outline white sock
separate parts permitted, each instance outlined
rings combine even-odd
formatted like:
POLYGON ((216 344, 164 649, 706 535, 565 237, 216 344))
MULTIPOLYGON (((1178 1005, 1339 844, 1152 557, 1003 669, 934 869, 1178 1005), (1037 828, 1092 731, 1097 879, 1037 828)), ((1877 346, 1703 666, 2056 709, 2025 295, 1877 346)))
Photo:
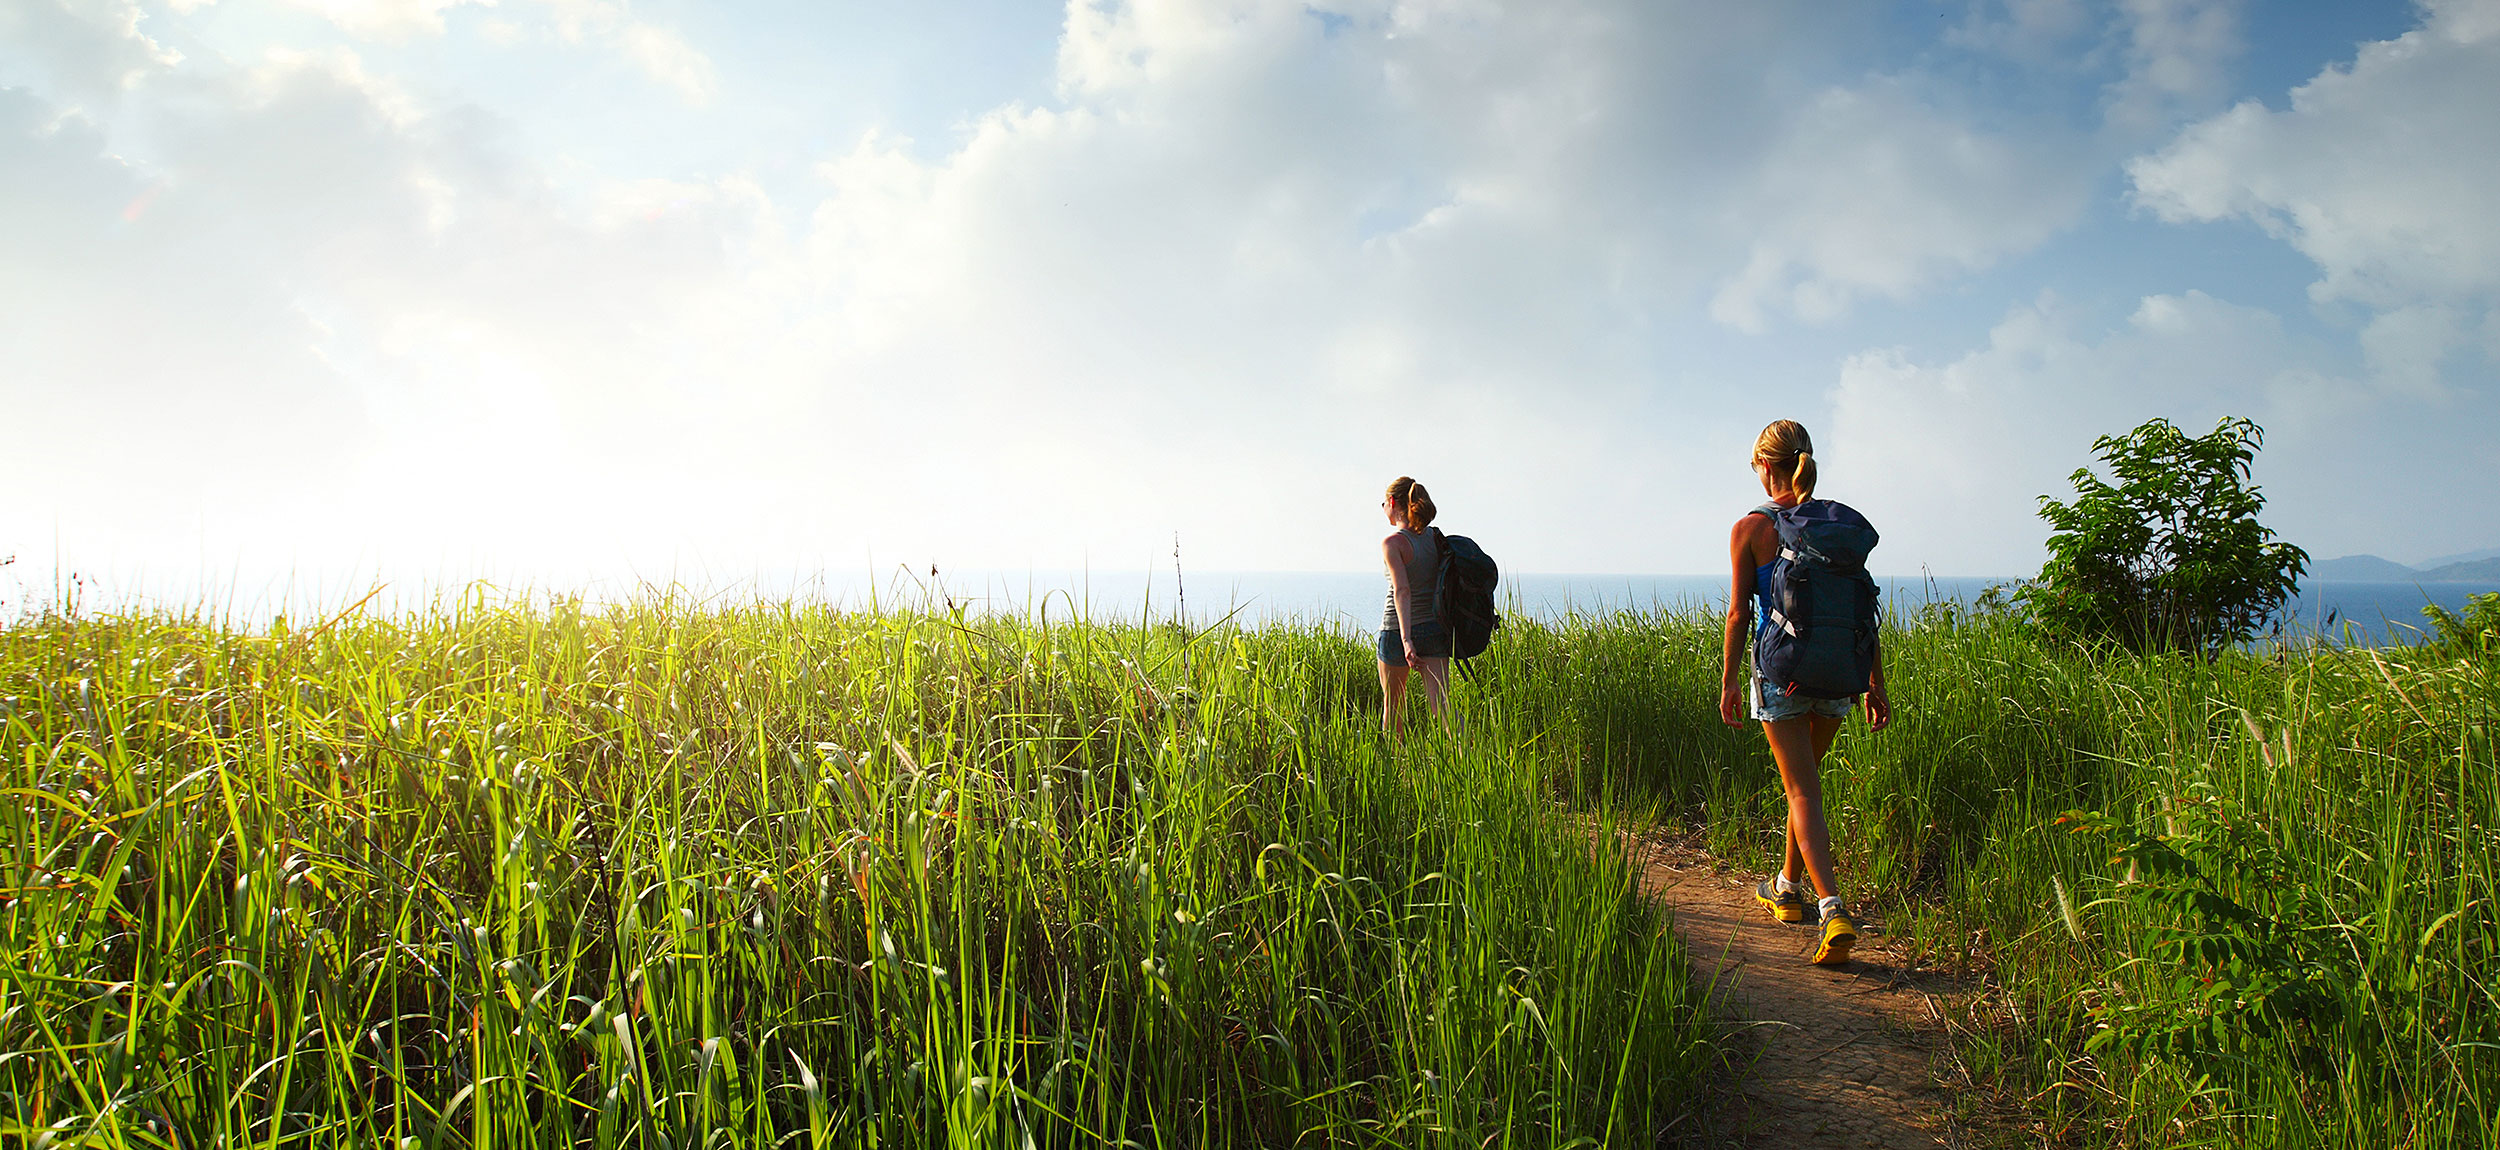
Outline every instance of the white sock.
POLYGON ((1791 880, 1784 875, 1780 875, 1775 878, 1775 892, 1780 893, 1799 893, 1806 889, 1803 885, 1791 880))
POLYGON ((1841 899, 1837 896, 1824 896, 1818 902, 1818 911, 1820 915, 1827 917, 1843 909, 1841 899))

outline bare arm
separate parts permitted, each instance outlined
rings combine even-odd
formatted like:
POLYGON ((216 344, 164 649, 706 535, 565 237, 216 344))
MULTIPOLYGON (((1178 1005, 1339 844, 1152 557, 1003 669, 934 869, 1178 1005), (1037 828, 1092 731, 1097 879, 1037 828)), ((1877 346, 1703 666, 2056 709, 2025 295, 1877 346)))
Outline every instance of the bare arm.
POLYGON ((1891 716, 1884 666, 1882 645, 1879 637, 1876 646, 1870 688, 1865 701, 1865 709, 1870 730, 1879 731, 1888 726, 1891 716))
POLYGON ((1752 630, 1756 564, 1754 560, 1763 536, 1772 532, 1767 519, 1749 513, 1733 526, 1730 537, 1731 588, 1724 636, 1720 710, 1722 721, 1731 726, 1741 726, 1740 708, 1744 647, 1752 630))
POLYGON ((1403 535, 1394 533, 1384 538, 1383 545, 1384 562, 1389 570, 1401 641, 1412 664, 1414 657, 1412 638, 1411 607, 1412 592, 1406 568, 1411 549, 1409 542, 1403 535))

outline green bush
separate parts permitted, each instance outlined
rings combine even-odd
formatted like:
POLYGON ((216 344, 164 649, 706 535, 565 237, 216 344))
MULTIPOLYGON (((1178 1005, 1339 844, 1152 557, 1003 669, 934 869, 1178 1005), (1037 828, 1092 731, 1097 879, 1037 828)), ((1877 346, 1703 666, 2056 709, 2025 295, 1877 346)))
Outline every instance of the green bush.
POLYGON ((2306 883, 2269 828, 2204 785, 2164 808, 2159 833, 2095 811, 2071 811, 2058 821, 2099 842, 2123 877, 2111 885, 2110 902, 2130 905, 2142 934, 2126 942, 2146 975, 2096 998, 2088 1052, 2119 1051, 2141 1060, 2168 1059, 2211 1081, 2243 1083, 2242 1068, 2260 1065, 2279 1049, 2302 1074, 2323 1078, 2333 1072, 2342 1016, 2334 989, 2360 974, 2348 936, 2314 887, 2306 883))
POLYGON ((2179 649, 2208 653, 2251 639, 2295 592, 2308 558, 2304 550, 2278 541, 2256 519, 2264 498, 2248 477, 2263 429, 2247 419, 2224 418, 2208 436, 2190 437, 2163 419, 2151 420, 2123 436, 2101 436, 2092 445, 2117 482, 2106 482, 2086 468, 2072 474, 2077 496, 2071 504, 2041 496, 2041 514, 2055 529, 2047 542, 2051 557, 2035 581, 2019 593, 2034 619, 2055 633, 2117 643, 2131 650, 2179 649))

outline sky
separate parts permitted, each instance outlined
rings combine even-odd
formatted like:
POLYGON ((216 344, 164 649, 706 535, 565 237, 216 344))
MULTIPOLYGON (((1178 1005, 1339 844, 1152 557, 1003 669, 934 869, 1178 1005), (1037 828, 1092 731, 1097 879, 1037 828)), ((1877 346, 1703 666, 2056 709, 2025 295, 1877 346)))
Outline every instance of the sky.
POLYGON ((1794 417, 1814 434, 1824 494, 1859 507, 1885 534, 1873 565, 1890 574, 2025 575, 2043 559, 2039 496, 2066 494, 2094 439, 2160 416, 2199 432, 2232 415, 2263 424, 2264 522, 2321 559, 2365 551, 2408 562, 2500 543, 2500 0, 2298 3, 2197 0, 1959 0, 1901 5, 1649 0, 1072 0, 1064 6, 967 0, 0 0, 0 556, 22 585, 79 577, 116 594, 178 597, 274 580, 331 589, 485 576, 543 586, 887 567, 1138 570, 1182 550, 1199 570, 1356 572, 1377 567, 1380 488, 1406 474, 1513 571, 1707 573, 1724 566, 1728 524, 1761 497, 1745 459, 1763 423, 1794 417))

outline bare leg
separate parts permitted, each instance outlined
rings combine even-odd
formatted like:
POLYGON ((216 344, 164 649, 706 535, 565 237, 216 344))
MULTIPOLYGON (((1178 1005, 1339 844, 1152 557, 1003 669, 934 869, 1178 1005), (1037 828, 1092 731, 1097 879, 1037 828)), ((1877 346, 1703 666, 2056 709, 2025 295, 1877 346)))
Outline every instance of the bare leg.
POLYGON ((1437 717, 1445 716, 1447 709, 1446 699, 1449 669, 1449 659, 1445 657, 1420 657, 1416 659, 1416 668, 1423 685, 1430 712, 1437 717))
MULTIPOLYGON (((1807 867, 1800 847, 1801 837, 1797 832, 1793 805, 1788 821, 1784 862, 1780 874, 1792 884, 1804 884, 1807 878, 1807 867)), ((1828 753, 1842 724, 1842 720, 1808 715, 1807 720, 1812 731, 1817 795, 1819 800, 1819 763, 1828 753)), ((1773 745, 1776 759, 1778 746, 1775 739, 1773 745)), ((1786 772, 1783 767, 1784 788, 1786 783, 1786 772)), ((1766 735, 1770 726, 1766 723, 1766 735)))
POLYGON ((1822 801, 1819 764, 1834 740, 1843 720, 1838 718, 1814 715, 1794 719, 1763 722, 1788 801, 1787 845, 1781 874, 1795 883, 1801 870, 1810 878, 1818 896, 1838 895, 1822 801))
POLYGON ((1380 679, 1383 691, 1384 707, 1382 722, 1383 730, 1394 735, 1402 735, 1406 687, 1410 668, 1381 662, 1379 666, 1380 679))

